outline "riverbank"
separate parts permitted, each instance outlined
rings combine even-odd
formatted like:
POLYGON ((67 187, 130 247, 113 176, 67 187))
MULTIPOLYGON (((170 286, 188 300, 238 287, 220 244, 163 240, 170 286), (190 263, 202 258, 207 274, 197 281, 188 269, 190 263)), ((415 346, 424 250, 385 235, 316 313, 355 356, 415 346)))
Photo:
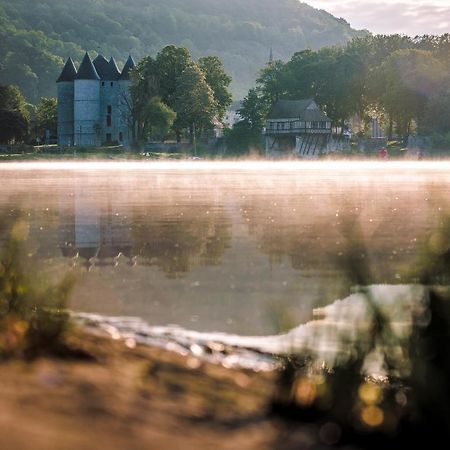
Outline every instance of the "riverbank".
POLYGON ((267 411, 274 384, 274 372, 257 373, 252 371, 227 369, 223 366, 202 362, 193 356, 182 356, 176 353, 154 347, 138 346, 130 348, 122 341, 116 341, 76 330, 67 337, 70 346, 85 353, 90 358, 74 359, 40 358, 34 361, 12 360, 0 364, 0 447, 4 450, 43 450, 56 449, 73 450, 101 448, 115 449, 256 449, 271 448, 281 430, 275 422, 267 417, 267 411))

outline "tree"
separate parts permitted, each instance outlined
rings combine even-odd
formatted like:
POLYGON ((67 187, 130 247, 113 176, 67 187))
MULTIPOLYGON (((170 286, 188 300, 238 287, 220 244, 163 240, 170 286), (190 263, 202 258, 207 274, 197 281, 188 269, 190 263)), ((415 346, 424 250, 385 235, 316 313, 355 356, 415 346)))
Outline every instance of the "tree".
POLYGON ((57 131, 57 100, 54 98, 50 98, 42 97, 36 109, 37 130, 40 135, 44 135, 47 129, 48 131, 49 129, 50 135, 56 135, 57 131))
POLYGON ((240 154, 248 152, 252 148, 258 149, 261 144, 261 135, 267 113, 266 104, 257 89, 253 88, 244 99, 241 108, 237 111, 243 120, 235 124, 233 128, 226 133, 227 147, 230 149, 231 153, 240 154))
POLYGON ((271 105, 281 98, 286 93, 285 72, 285 65, 282 61, 278 60, 266 65, 261 71, 257 80, 261 93, 262 98, 266 103, 267 105, 271 105))
POLYGON ((428 98, 438 94, 447 75, 444 67, 440 61, 434 57, 432 53, 427 51, 413 49, 411 50, 400 50, 393 53, 388 57, 378 70, 373 73, 372 82, 379 97, 379 102, 389 116, 390 122, 388 136, 392 137, 394 124, 396 124, 398 133, 405 136, 409 135, 413 121, 419 122, 423 117, 427 108, 428 98))
POLYGON ((144 109, 145 131, 146 137, 152 136, 161 140, 163 140, 165 136, 169 131, 173 124, 176 118, 176 113, 165 104, 162 101, 160 97, 153 97, 147 104, 144 109))
POLYGON ((428 102, 427 109, 420 124, 420 131, 427 134, 439 133, 440 134, 450 134, 450 85, 447 93, 442 95, 432 97, 428 102))
POLYGON ((267 114, 266 104, 264 100, 257 89, 253 88, 249 92, 242 102, 242 107, 237 111, 245 124, 247 124, 248 128, 255 131, 259 133, 261 132, 265 122, 265 118, 267 114))
POLYGON ((207 83, 204 74, 197 64, 191 62, 177 79, 176 86, 177 86, 172 104, 177 116, 174 126, 178 139, 180 139, 181 130, 185 128, 189 128, 192 139, 194 128, 200 135, 204 129, 210 129, 217 107, 212 90, 207 83))
POLYGON ((17 86, 9 85, 4 85, 0 84, 0 109, 5 110, 9 110, 18 111, 29 119, 29 113, 27 110, 27 104, 25 99, 21 92, 17 86))
POLYGON ((136 144, 143 139, 148 127, 147 118, 147 108, 152 99, 160 95, 160 75, 157 63, 151 56, 147 56, 140 61, 130 74, 131 80, 130 93, 122 93, 123 101, 126 105, 129 112, 130 121, 129 126, 132 131, 133 141, 136 144))
POLYGON ((162 49, 158 54, 156 58, 156 66, 158 70, 158 77, 160 85, 159 95, 161 96, 163 102, 173 108, 174 97, 177 90, 178 81, 182 74, 188 67, 192 63, 192 59, 188 49, 184 47, 177 47, 174 45, 169 45, 162 49))
POLYGON ((232 80, 230 76, 227 75, 220 59, 216 56, 208 56, 199 59, 198 64, 205 76, 206 81, 212 90, 217 107, 216 115, 220 121, 222 120, 226 112, 227 108, 232 102, 232 96, 228 89, 232 80))
POLYGON ((9 86, 0 85, 0 142, 4 143, 8 143, 12 141, 22 141, 28 133, 29 125, 29 114, 26 108, 26 103, 23 96, 17 87, 8 85, 9 86))

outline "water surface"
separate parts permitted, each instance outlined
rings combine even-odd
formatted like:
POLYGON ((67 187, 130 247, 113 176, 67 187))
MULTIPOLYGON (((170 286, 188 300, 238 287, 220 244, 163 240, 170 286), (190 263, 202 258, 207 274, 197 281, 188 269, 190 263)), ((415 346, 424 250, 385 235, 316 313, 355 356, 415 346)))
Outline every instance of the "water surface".
MULTIPOLYGON (((360 259, 369 262, 372 283, 406 284, 415 281, 411 272, 425 238, 436 226, 449 207, 450 167, 449 163, 341 162, 196 162, 161 163, 5 163, 0 165, 0 212, 3 217, 23 217, 29 224, 30 253, 49 276, 57 278, 67 271, 75 271, 79 279, 70 305, 73 310, 116 316, 137 316, 152 325, 176 324, 189 329, 256 335, 269 335, 309 321, 314 307, 324 306, 348 295, 353 284, 344 260, 350 240, 346 229, 349 221, 360 229, 365 245, 360 259)), ((6 236, 1 227, 1 241, 6 236)))

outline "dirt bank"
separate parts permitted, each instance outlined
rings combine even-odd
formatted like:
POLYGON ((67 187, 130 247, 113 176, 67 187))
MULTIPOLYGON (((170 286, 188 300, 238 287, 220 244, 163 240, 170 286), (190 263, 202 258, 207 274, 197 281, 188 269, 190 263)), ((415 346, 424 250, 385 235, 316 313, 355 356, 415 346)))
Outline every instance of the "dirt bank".
POLYGON ((279 431, 275 422, 267 419, 266 410, 273 387, 274 374, 225 369, 221 366, 203 363, 192 357, 183 357, 178 354, 155 348, 139 346, 133 349, 128 348, 121 342, 84 334, 78 331, 69 338, 72 346, 85 350, 93 359, 67 359, 41 358, 30 363, 14 360, 0 363, 0 449, 5 450, 83 450, 104 448, 109 450, 170 449, 257 449, 272 448, 279 431))

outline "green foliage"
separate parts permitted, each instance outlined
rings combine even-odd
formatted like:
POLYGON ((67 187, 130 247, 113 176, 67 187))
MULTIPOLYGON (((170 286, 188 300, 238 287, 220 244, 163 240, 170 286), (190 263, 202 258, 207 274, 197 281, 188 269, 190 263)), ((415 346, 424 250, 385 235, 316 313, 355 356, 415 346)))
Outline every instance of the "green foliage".
POLYGON ((336 19, 326 12, 317 10, 295 0, 208 0, 191 0, 187 2, 176 0, 130 0, 126 2, 118 0, 80 0, 76 2, 65 0, 0 0, 0 82, 8 84, 18 84, 28 99, 35 104, 41 96, 55 97, 55 81, 63 65, 63 61, 69 54, 79 62, 83 55, 83 50, 96 51, 115 56, 119 61, 132 51, 137 60, 149 54, 156 54, 159 49, 172 43, 179 47, 188 47, 194 58, 216 53, 223 61, 226 71, 232 75, 234 80, 232 91, 237 98, 241 98, 253 83, 256 72, 267 60, 270 46, 274 47, 277 57, 285 59, 300 48, 313 47, 347 43, 352 37, 363 34, 351 29, 348 23, 336 19))
POLYGON ((207 83, 213 91, 214 99, 217 106, 215 114, 219 120, 223 119, 228 106, 230 106, 232 102, 232 96, 228 89, 232 80, 226 73, 221 60, 216 56, 208 56, 199 59, 198 64, 200 68, 203 72, 207 83))
POLYGON ((445 143, 444 147, 450 147, 450 91, 442 95, 434 96, 429 100, 427 109, 421 122, 421 129, 420 131, 426 134, 435 133, 442 136, 443 140, 441 144, 445 143), (445 138, 446 134, 448 138, 445 138))
POLYGON ((178 81, 184 72, 192 62, 192 59, 188 49, 184 47, 177 47, 174 45, 169 45, 162 49, 158 54, 156 58, 156 65, 158 72, 158 76, 160 87, 160 94, 163 101, 170 106, 173 107, 175 93, 178 86, 178 81))
POLYGON ((395 131, 402 136, 409 135, 414 125, 428 124, 429 129, 436 131, 445 127, 446 119, 446 102, 436 100, 449 92, 450 84, 449 70, 450 34, 439 37, 424 36, 413 39, 406 36, 395 35, 389 36, 378 35, 359 38, 354 40, 344 47, 333 47, 323 48, 317 51, 305 50, 295 53, 287 63, 276 61, 265 66, 261 71, 257 83, 263 99, 269 106, 279 99, 299 99, 314 98, 326 112, 333 122, 343 130, 346 121, 357 115, 365 121, 376 116, 380 123, 387 123, 390 137, 395 131), (437 114, 442 118, 433 124, 433 119, 437 114))
POLYGON ((42 97, 39 102, 36 109, 36 113, 37 129, 38 133, 42 136, 44 135, 46 130, 49 130, 51 135, 56 135, 57 131, 57 98, 50 98, 42 97))
POLYGON ((242 120, 234 125, 232 129, 227 131, 225 135, 228 147, 232 153, 237 154, 247 153, 251 149, 260 149, 261 145, 261 133, 264 126, 265 117, 267 113, 267 103, 263 96, 259 93, 257 89, 250 89, 249 93, 244 99, 241 107, 238 112, 242 120))
POLYGON ((61 354, 65 351, 63 341, 64 335, 68 327, 68 315, 62 311, 65 307, 74 282, 73 277, 68 276, 56 285, 48 285, 37 272, 26 246, 28 231, 28 223, 20 217, 12 220, 3 215, 1 225, 2 231, 7 233, 7 239, 1 250, 0 259, 0 358, 15 356, 33 357, 43 353, 54 353, 61 354))
MULTIPOLYGON (((333 425, 334 443, 350 442, 364 449, 424 447, 431 441, 447 441, 449 437, 450 411, 448 400, 450 393, 450 360, 448 349, 450 342, 450 269, 449 244, 450 218, 445 216, 440 218, 440 225, 425 238, 421 255, 415 270, 418 282, 423 286, 423 298, 413 305, 411 329, 406 338, 401 338, 392 331, 400 324, 394 318, 389 319, 378 303, 372 298, 371 289, 367 287, 372 278, 362 233, 355 219, 343 221, 343 235, 347 243, 344 266, 350 279, 359 285, 358 292, 362 293, 368 308, 368 315, 364 319, 369 326, 369 342, 360 339, 343 360, 334 367, 321 369, 313 354, 285 358, 273 404, 273 412, 298 420, 302 427, 306 422, 325 423, 333 425), (375 380, 365 374, 364 367, 368 357, 374 351, 382 354, 387 377, 383 380, 375 380)), ((335 343, 346 348, 346 341, 335 343)))
POLYGON ((24 97, 18 87, 13 85, 0 85, 0 110, 16 111, 20 113, 29 120, 29 114, 27 110, 27 105, 24 97))
POLYGON ((15 86, 8 86, 0 85, 0 143, 8 143, 12 141, 21 141, 27 136, 29 127, 29 114, 26 108, 26 103, 24 98, 19 89, 15 86))
POLYGON ((177 118, 174 125, 174 129, 178 130, 195 126, 200 133, 203 130, 211 128, 211 123, 217 108, 213 92, 207 83, 204 75, 202 71, 195 63, 191 63, 181 74, 177 80, 173 101, 173 108, 177 114, 177 118))
POLYGON ((145 124, 146 122, 145 128, 147 136, 163 140, 172 126, 177 116, 177 114, 164 103, 162 101, 160 97, 153 97, 146 106, 144 112, 145 124))
POLYGON ((212 119, 218 114, 222 114, 231 97, 227 89, 230 79, 223 70, 220 60, 214 57, 204 58, 201 62, 205 68, 205 73, 199 65, 193 61, 189 52, 186 48, 181 48, 171 45, 162 49, 157 55, 155 59, 149 56, 140 61, 131 74, 132 83, 131 88, 132 108, 132 114, 136 121, 138 132, 138 140, 145 140, 153 129, 161 136, 167 133, 168 128, 173 128, 179 141, 183 129, 190 129, 192 135, 194 126, 200 135, 203 130, 211 128, 212 119), (205 79, 208 73, 211 81, 215 86, 215 92, 205 79), (223 104, 219 105, 215 98, 216 91, 223 104))

